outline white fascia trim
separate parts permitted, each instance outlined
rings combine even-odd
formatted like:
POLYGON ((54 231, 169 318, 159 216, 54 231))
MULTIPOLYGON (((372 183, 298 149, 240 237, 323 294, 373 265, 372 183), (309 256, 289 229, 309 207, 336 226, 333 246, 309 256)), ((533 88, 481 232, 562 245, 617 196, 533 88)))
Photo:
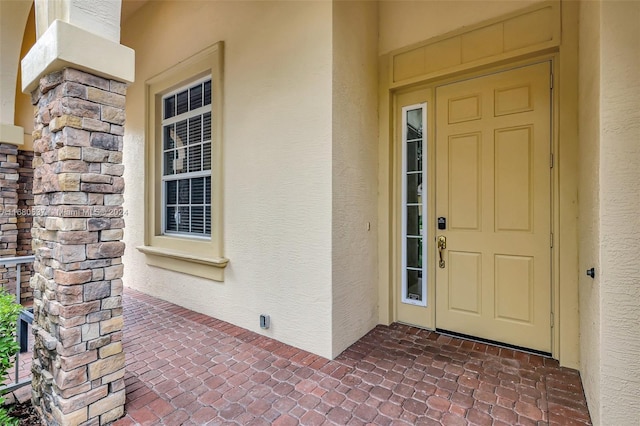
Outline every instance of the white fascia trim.
POLYGON ((22 61, 22 92, 29 95, 38 85, 41 77, 69 66, 95 75, 128 83, 132 83, 135 78, 135 53, 132 49, 60 20, 55 20, 27 54, 22 61))
POLYGON ((11 124, 0 123, 0 143, 4 143, 9 144, 20 146, 24 144, 24 130, 22 127, 11 124))

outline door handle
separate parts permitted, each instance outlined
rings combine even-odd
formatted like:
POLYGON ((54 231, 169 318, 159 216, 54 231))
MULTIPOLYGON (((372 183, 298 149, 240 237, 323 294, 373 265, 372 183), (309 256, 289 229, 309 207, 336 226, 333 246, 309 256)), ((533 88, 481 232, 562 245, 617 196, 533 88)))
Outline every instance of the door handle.
POLYGON ((439 253, 439 268, 445 268, 445 262, 443 256, 443 252, 445 248, 446 250, 446 237, 444 236, 438 236, 437 239, 437 246, 439 253))

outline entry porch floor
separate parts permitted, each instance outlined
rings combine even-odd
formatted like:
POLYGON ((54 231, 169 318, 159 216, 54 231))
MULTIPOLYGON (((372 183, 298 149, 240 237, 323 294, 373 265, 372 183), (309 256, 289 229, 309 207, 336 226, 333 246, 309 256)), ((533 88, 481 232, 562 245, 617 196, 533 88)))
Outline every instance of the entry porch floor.
POLYGON ((451 337, 403 325, 378 326, 334 360, 328 360, 260 335, 131 289, 125 289, 124 302, 125 327, 123 340, 126 357, 126 415, 113 426, 144 425, 366 425, 586 425, 591 424, 579 373, 574 370, 560 367, 555 360, 526 353, 451 337))

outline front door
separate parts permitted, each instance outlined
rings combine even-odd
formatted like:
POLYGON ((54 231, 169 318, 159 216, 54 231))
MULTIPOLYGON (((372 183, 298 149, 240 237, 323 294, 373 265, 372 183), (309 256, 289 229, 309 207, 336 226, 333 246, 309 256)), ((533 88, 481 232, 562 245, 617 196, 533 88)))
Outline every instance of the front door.
POLYGON ((437 87, 435 93, 436 132, 435 151, 435 216, 447 221, 445 229, 436 228, 436 236, 447 242, 436 253, 434 261, 436 287, 435 318, 437 328, 551 353, 551 197, 550 62, 546 62, 437 87))

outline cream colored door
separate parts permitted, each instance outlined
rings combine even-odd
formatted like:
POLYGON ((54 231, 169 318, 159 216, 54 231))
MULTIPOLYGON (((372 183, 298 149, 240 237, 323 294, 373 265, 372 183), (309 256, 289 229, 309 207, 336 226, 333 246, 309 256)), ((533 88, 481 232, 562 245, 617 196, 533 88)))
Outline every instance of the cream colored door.
POLYGON ((551 353, 550 293, 551 285, 551 218, 550 63, 546 62, 438 87, 436 92, 436 217, 446 217, 447 229, 435 231, 446 239, 446 247, 442 252, 444 263, 436 267, 436 327, 442 329, 551 353))

